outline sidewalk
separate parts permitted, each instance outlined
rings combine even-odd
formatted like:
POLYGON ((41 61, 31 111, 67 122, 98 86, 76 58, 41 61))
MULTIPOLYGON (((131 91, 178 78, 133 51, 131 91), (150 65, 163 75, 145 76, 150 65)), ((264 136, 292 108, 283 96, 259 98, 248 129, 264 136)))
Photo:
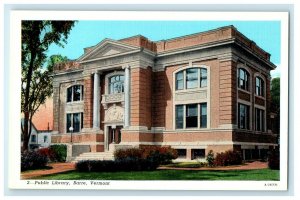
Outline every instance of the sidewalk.
POLYGON ((21 180, 31 179, 31 178, 40 176, 45 175, 47 175, 59 173, 74 170, 75 168, 75 163, 52 163, 47 166, 50 166, 54 168, 50 169, 37 170, 26 172, 26 171, 21 173, 21 180))
MULTIPOLYGON (((75 169, 75 163, 53 163, 48 165, 54 168, 51 169, 35 170, 34 171, 24 172, 21 173, 21 179, 24 180, 29 179, 40 176, 54 174, 69 171, 71 171, 75 169)), ((267 163, 267 162, 254 161, 254 162, 245 163, 245 165, 233 166, 221 167, 217 167, 209 168, 211 167, 191 168, 185 168, 165 167, 160 167, 157 169, 162 169, 183 170, 232 170, 244 170, 263 169, 268 168, 267 163)))

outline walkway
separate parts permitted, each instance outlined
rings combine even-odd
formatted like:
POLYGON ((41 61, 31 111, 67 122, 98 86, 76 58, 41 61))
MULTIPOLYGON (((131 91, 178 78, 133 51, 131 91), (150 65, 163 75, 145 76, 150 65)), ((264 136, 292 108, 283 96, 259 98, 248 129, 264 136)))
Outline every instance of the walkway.
MULTIPOLYGON (((21 173, 21 179, 31 179, 38 176, 54 174, 69 171, 71 171, 75 169, 75 163, 53 163, 48 165, 54 168, 51 169, 35 170, 21 173)), ((163 169, 184 170, 244 170, 259 169, 263 169, 268 168, 267 163, 267 162, 254 161, 254 162, 243 164, 245 165, 233 166, 221 167, 217 167, 209 168, 211 167, 191 168, 184 168, 164 167, 159 167, 159 169, 163 169)))
POLYGON ((26 171, 21 173, 21 178, 22 180, 26 179, 30 179, 34 177, 38 177, 38 176, 54 174, 69 171, 71 171, 75 169, 75 163, 52 163, 47 166, 49 166, 53 168, 51 169, 33 170, 31 171, 26 172, 26 171))

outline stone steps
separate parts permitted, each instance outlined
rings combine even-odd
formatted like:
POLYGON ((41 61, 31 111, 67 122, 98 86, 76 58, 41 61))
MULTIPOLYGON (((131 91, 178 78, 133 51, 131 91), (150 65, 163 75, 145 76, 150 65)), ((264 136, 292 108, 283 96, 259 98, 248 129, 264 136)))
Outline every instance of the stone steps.
POLYGON ((83 153, 76 157, 73 161, 74 162, 82 161, 83 160, 114 160, 114 157, 113 152, 89 152, 87 153, 83 153))

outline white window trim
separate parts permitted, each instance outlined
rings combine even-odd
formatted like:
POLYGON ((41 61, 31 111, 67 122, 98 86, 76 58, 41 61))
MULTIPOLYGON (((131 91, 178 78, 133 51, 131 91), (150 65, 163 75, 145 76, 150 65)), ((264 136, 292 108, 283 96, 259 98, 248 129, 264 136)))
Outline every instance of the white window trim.
POLYGON ((251 94, 253 90, 252 82, 253 84, 252 80, 251 71, 249 67, 244 64, 238 64, 237 69, 237 87, 238 91, 242 91, 247 93, 251 95, 251 94), (239 87, 239 70, 242 69, 243 69, 249 73, 249 83, 248 87, 249 91, 243 89, 239 87))
POLYGON ((66 112, 65 115, 65 120, 64 124, 66 129, 65 133, 66 131, 66 134, 70 134, 70 132, 68 132, 67 123, 67 116, 68 114, 72 114, 71 117, 72 115, 71 120, 71 125, 73 128, 73 114, 75 114, 79 113, 80 115, 80 130, 79 132, 73 132, 73 134, 77 134, 81 133, 83 128, 82 129, 81 127, 83 127, 83 124, 82 125, 81 122, 82 120, 82 123, 84 123, 83 120, 85 119, 81 119, 81 118, 84 114, 84 112, 82 111, 77 111, 75 112, 66 112), (82 116, 81 114, 82 112, 82 116))
POLYGON ((253 130, 253 122, 252 124, 253 120, 252 113, 253 113, 252 109, 252 105, 251 104, 253 103, 240 99, 239 98, 237 102, 236 117, 236 124, 239 130, 250 131, 248 130, 253 130), (243 104, 249 106, 249 129, 243 129, 239 128, 239 104, 243 104))
MULTIPOLYGON (((123 71, 115 71, 110 73, 105 75, 105 94, 108 95, 109 93, 109 79, 114 76, 119 75, 123 75, 125 79, 125 72, 123 71)), ((123 94, 124 92, 120 93, 118 94, 123 94)), ((112 93, 111 95, 113 95, 112 93)))
POLYGON ((261 98, 265 100, 266 98, 266 80, 264 76, 262 76, 259 72, 255 72, 257 73, 254 73, 254 83, 255 81, 254 88, 254 93, 255 97, 257 97, 261 98), (263 96, 260 96, 256 94, 256 77, 258 77, 262 79, 264 83, 263 86, 264 87, 263 96))
MULTIPOLYGON (((172 81, 172 87, 173 85, 172 92, 173 112, 173 124, 172 122, 173 127, 173 131, 177 131, 198 130, 206 130, 210 129, 210 99, 210 67, 205 65, 192 65, 190 62, 189 66, 182 67, 178 69, 173 72, 172 81), (202 88, 200 88, 200 77, 198 77, 198 88, 186 89, 186 69, 190 69, 188 68, 203 68, 207 69, 207 86, 202 88), (186 105, 188 104, 198 104, 198 126, 197 128, 186 128, 186 105), (200 99, 189 101, 191 100, 183 101, 175 101, 175 94, 180 93, 190 92, 194 92, 195 91, 206 91, 208 96, 204 99, 200 99), (184 109, 183 129, 177 129, 176 126, 176 105, 184 105, 184 109), (200 128, 200 104, 202 103, 206 103, 207 105, 207 124, 206 128, 200 128), (180 90, 176 90, 176 73, 181 71, 184 70, 184 89, 180 90)), ((197 72, 200 73, 200 70, 197 72)))
POLYGON ((65 95, 66 102, 67 104, 78 103, 78 102, 80 103, 84 101, 84 95, 82 91, 82 89, 84 90, 84 85, 81 83, 74 83, 66 87, 66 94, 65 92, 66 96, 65 95), (81 90, 80 101, 73 101, 73 90, 74 92, 73 87, 78 85, 81 86, 81 88, 82 86, 81 90), (72 95, 71 99, 72 99, 69 103, 68 100, 68 90, 71 86, 72 88, 72 95))
POLYGON ((255 121, 254 125, 254 129, 252 129, 256 132, 262 133, 267 132, 267 119, 266 115, 267 117, 266 108, 265 106, 261 106, 256 104, 254 106, 254 123, 255 121), (257 131, 256 128, 256 114, 255 112, 256 108, 264 111, 264 131, 257 131))

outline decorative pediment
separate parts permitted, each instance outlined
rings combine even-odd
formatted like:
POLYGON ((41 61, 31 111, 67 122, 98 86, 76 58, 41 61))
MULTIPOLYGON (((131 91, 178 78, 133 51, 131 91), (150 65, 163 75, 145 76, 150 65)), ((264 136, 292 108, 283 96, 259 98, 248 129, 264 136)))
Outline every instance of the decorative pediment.
POLYGON ((83 55, 78 59, 78 62, 86 62, 96 60, 96 59, 107 58, 115 56, 121 55, 132 52, 140 49, 137 47, 125 44, 118 41, 110 40, 111 39, 106 39, 104 40, 83 55))

